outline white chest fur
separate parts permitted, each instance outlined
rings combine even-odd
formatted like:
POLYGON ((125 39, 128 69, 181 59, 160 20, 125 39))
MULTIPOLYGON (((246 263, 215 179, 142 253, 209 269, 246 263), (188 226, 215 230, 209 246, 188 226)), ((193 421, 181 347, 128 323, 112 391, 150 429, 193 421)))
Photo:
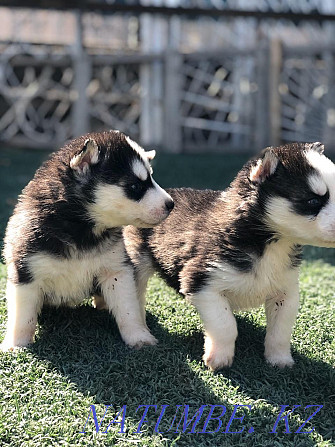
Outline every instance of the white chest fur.
POLYGON ((116 275, 124 268, 125 252, 123 242, 121 241, 110 246, 106 245, 103 249, 88 251, 84 253, 73 252, 69 258, 58 258, 46 253, 39 253, 32 256, 29 263, 30 268, 34 276, 34 280, 45 297, 45 301, 50 304, 55 305, 65 304, 70 305, 74 305, 78 304, 88 297, 92 289, 93 282, 109 275, 116 275))
POLYGON ((269 244, 261 258, 255 259, 252 271, 244 273, 237 270, 227 263, 216 263, 212 271, 213 285, 218 292, 226 296, 234 310, 240 310, 259 306, 264 303, 267 298, 275 296, 289 288, 293 281, 297 281, 298 272, 298 268, 292 268, 290 256, 292 245, 286 241, 280 241, 269 244))

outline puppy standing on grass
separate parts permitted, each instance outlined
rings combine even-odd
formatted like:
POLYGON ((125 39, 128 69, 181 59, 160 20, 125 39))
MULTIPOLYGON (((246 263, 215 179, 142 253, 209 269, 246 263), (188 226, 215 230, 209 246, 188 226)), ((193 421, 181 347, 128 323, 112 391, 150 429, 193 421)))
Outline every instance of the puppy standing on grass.
POLYGON ((291 366, 293 361, 290 351, 290 339, 299 304, 298 270, 301 258, 301 245, 335 247, 335 165, 323 155, 323 147, 320 143, 306 144, 295 143, 265 150, 261 158, 246 164, 226 191, 200 191, 189 189, 173 189, 169 191, 175 202, 175 208, 167 220, 153 230, 138 230, 132 227, 125 228, 126 247, 136 267, 137 283, 141 301, 144 307, 145 288, 148 279, 156 269, 169 285, 190 299, 199 312, 205 328, 204 362, 213 370, 232 365, 237 329, 233 311, 266 305, 267 329, 265 344, 265 356, 268 362, 279 367, 291 366))
POLYGON ((128 137, 116 131, 90 134, 74 140, 55 153, 37 171, 33 179, 24 190, 9 222, 6 232, 4 252, 8 270, 7 296, 8 314, 7 332, 1 346, 3 350, 27 345, 33 341, 39 311, 44 303, 56 305, 77 305, 90 295, 94 294, 97 307, 106 307, 114 315, 123 339, 130 346, 154 345, 156 341, 147 328, 137 297, 132 267, 125 250, 121 227, 130 224, 141 227, 152 227, 166 218, 173 207, 172 198, 152 180, 149 160, 154 157, 154 152, 146 152, 128 137))

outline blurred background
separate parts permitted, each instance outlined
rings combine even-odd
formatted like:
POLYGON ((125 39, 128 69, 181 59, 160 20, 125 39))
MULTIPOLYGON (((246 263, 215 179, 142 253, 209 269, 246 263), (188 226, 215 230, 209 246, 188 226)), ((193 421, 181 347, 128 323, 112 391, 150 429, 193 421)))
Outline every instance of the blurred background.
POLYGON ((120 129, 144 145, 161 149, 169 153, 250 153, 268 145, 291 141, 321 141, 335 150, 335 1, 328 0, 69 0, 0 0, 0 145, 7 146, 54 149, 71 138, 92 130, 120 129))
POLYGON ((20 192, 49 153, 72 138, 93 130, 120 129, 147 148, 159 150, 154 162, 155 178, 163 187, 184 186, 203 188, 224 189, 249 157, 264 147, 292 141, 321 141, 326 144, 328 156, 335 150, 335 0, 0 0, 0 234, 2 234, 20 192))

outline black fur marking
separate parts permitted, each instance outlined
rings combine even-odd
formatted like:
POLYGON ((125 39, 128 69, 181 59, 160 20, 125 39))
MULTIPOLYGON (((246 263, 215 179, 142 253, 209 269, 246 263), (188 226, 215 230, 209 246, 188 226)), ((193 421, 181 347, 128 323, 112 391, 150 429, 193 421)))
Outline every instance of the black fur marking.
POLYGON ((305 216, 316 216, 320 211, 322 207, 326 205, 329 199, 329 191, 323 196, 316 195, 311 189, 308 183, 308 178, 313 174, 318 176, 318 172, 309 164, 307 158, 301 154, 305 147, 303 144, 293 143, 295 144, 285 145, 278 148, 272 149, 278 158, 279 163, 275 172, 268 180, 261 185, 259 195, 261 203, 265 203, 268 198, 275 196, 283 197, 289 201, 295 213, 305 216), (310 203, 311 199, 317 199, 317 203, 310 203))
POLYGON ((208 272, 203 269, 201 265, 194 264, 194 266, 192 262, 182 271, 183 275, 181 282, 182 289, 184 294, 194 294, 200 291, 206 284, 209 278, 208 272))
POLYGON ((126 182, 125 187, 125 192, 127 197, 132 200, 139 201, 140 201, 148 190, 149 188, 153 188, 154 187, 150 175, 148 174, 147 180, 143 181, 139 179, 139 178, 134 175, 129 177, 126 182))
POLYGON ((10 280, 15 284, 28 284, 33 281, 33 276, 31 272, 25 259, 20 259, 22 260, 18 260, 14 263, 16 272, 14 278, 9 277, 10 280))
POLYGON ((316 216, 327 203, 329 200, 329 193, 328 191, 322 196, 318 195, 312 192, 309 194, 307 193, 301 202, 294 202, 294 210, 299 214, 309 216, 316 216))
POLYGON ((302 246, 300 245, 295 245, 292 250, 290 254, 291 266, 292 268, 296 268, 300 266, 302 261, 302 246))

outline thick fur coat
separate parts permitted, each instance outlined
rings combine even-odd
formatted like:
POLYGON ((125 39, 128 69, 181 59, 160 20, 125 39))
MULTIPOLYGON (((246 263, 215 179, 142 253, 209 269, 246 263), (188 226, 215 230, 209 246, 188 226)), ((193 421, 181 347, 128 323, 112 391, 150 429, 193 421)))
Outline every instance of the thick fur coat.
POLYGON ((145 151, 128 137, 116 131, 91 134, 75 139, 53 154, 37 171, 34 177, 23 191, 7 226, 4 253, 8 271, 7 292, 8 319, 6 336, 2 344, 4 350, 27 345, 33 341, 38 314, 43 304, 72 306, 80 303, 91 295, 95 296, 96 307, 106 307, 114 315, 122 337, 127 344, 138 347, 144 344, 155 344, 156 340, 148 330, 137 297, 132 266, 124 246, 121 227, 128 224, 144 227, 152 227, 166 218, 173 206, 172 198, 153 180, 149 162, 155 153, 145 151))
POLYGON ((182 189, 167 190, 175 202, 175 208, 168 218, 154 229, 137 229, 127 226, 125 233, 127 250, 136 268, 137 284, 142 306, 145 302, 145 288, 148 278, 156 271, 176 290, 187 297, 199 312, 204 325, 205 333, 204 362, 213 370, 232 365, 238 328, 232 311, 265 305, 267 320, 267 332, 265 342, 265 357, 271 364, 282 367, 293 365, 293 360, 290 351, 290 339, 299 304, 298 276, 302 245, 335 247, 335 165, 323 155, 323 147, 320 143, 306 144, 295 143, 273 148, 268 148, 257 158, 249 162, 243 167, 227 190, 221 191, 182 189))

